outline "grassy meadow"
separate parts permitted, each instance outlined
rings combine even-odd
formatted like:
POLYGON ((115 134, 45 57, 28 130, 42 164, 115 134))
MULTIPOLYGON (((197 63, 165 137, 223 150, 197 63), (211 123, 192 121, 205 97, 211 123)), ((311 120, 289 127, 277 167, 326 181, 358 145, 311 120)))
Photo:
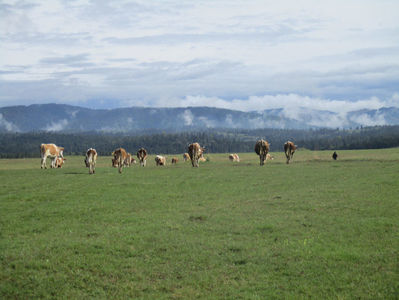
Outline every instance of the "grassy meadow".
POLYGON ((205 154, 208 160, 195 169, 178 154, 179 164, 155 167, 154 156, 150 156, 145 169, 137 165, 124 169, 122 175, 111 166, 111 157, 99 157, 95 175, 89 175, 82 157, 68 157, 63 169, 40 170, 40 159, 0 159, 0 299, 58 298, 73 299, 288 299, 308 298, 323 299, 399 299, 399 148, 378 150, 339 151, 338 161, 331 160, 332 151, 296 151, 292 164, 286 165, 283 153, 272 153, 275 159, 261 168, 256 153, 240 153, 241 163, 231 163, 227 154, 205 154))

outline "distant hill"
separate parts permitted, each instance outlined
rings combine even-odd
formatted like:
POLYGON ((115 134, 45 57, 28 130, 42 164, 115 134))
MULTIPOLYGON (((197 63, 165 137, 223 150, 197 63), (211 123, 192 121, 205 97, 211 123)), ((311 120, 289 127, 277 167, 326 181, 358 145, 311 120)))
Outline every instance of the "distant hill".
POLYGON ((100 109, 91 109, 74 106, 58 104, 40 104, 42 105, 14 106, 0 108, 0 132, 21 132, 44 131, 69 132, 139 132, 146 130, 173 132, 219 128, 232 129, 236 128, 253 129, 265 128, 288 129, 333 128, 353 128, 361 126, 388 125, 399 125, 399 109, 393 107, 374 110, 365 110, 353 111, 346 114, 340 114, 328 111, 312 110, 303 108, 292 111, 281 109, 275 109, 258 112, 247 112, 207 107, 163 108, 152 108, 136 107, 112 109, 108 110, 100 109))

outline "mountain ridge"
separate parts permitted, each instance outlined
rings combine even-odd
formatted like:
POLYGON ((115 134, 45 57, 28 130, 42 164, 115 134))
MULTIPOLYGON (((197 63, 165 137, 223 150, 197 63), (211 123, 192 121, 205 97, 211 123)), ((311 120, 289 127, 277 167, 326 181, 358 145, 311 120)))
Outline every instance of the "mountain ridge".
POLYGON ((21 105, 4 107, 0 108, 0 132, 29 132, 40 131, 71 132, 86 132, 90 131, 103 132, 137 132, 148 129, 163 130, 172 132, 209 129, 213 128, 246 129, 273 128, 280 129, 306 129, 329 128, 350 128, 364 126, 389 125, 399 125, 399 108, 393 107, 383 107, 379 109, 364 109, 342 113, 338 113, 326 110, 319 110, 304 108, 287 109, 281 108, 247 112, 236 110, 203 106, 204 107, 176 107, 172 108, 166 107, 159 108, 145 107, 132 107, 109 109, 94 109, 64 104, 47 103, 49 104, 34 104, 26 106, 21 105))

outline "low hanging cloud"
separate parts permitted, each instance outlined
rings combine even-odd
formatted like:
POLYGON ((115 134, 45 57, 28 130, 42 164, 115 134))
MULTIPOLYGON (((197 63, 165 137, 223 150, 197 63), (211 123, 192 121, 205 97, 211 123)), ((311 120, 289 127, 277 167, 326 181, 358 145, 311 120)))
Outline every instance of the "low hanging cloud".
POLYGON ((6 131, 13 132, 20 132, 20 129, 15 125, 11 122, 7 121, 3 116, 4 115, 0 113, 0 129, 3 128, 5 128, 6 131))
POLYGON ((63 119, 58 122, 50 122, 52 123, 48 125, 43 129, 46 131, 60 131, 66 129, 67 126, 69 122, 67 119, 63 119))
POLYGON ((171 99, 166 106, 165 102, 157 103, 157 106, 176 107, 186 107, 190 106, 197 107, 202 106, 223 108, 241 111, 261 111, 271 109, 279 109, 284 108, 285 112, 292 117, 303 108, 315 110, 326 111, 338 113, 346 113, 352 111, 364 109, 379 109, 383 107, 399 107, 399 94, 395 94, 391 97, 387 99, 382 99, 375 97, 356 101, 342 100, 333 100, 313 97, 303 96, 296 94, 279 94, 276 95, 252 96, 246 99, 240 99, 228 100, 217 97, 197 96, 190 96, 180 99, 171 99))
POLYGON ((187 109, 188 110, 186 110, 181 114, 178 116, 184 120, 184 124, 185 126, 189 126, 193 125, 194 116, 193 115, 191 111, 187 109))
POLYGON ((384 115, 377 113, 376 115, 372 116, 371 116, 367 114, 362 114, 354 116, 351 116, 350 115, 349 120, 355 123, 370 126, 378 126, 387 125, 387 121, 385 119, 384 115))

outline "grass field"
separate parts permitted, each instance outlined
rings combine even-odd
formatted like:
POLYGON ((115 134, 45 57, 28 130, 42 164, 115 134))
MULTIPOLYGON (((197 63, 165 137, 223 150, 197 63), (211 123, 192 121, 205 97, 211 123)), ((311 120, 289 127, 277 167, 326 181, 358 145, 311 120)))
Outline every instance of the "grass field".
POLYGON ((292 164, 286 166, 283 153, 273 153, 276 159, 261 167, 255 153, 240 154, 241 163, 228 162, 227 154, 207 154, 208 161, 195 168, 189 163, 179 162, 177 166, 156 167, 152 155, 144 169, 137 165, 124 169, 122 174, 112 167, 110 157, 99 157, 95 175, 89 175, 81 157, 68 157, 63 169, 40 170, 40 159, 0 160, 0 299, 54 298, 77 299, 97 298, 110 299, 287 299, 309 298, 320 299, 399 299, 399 148, 391 149, 359 151, 339 151, 339 161, 332 161, 331 152, 297 151, 292 164))

